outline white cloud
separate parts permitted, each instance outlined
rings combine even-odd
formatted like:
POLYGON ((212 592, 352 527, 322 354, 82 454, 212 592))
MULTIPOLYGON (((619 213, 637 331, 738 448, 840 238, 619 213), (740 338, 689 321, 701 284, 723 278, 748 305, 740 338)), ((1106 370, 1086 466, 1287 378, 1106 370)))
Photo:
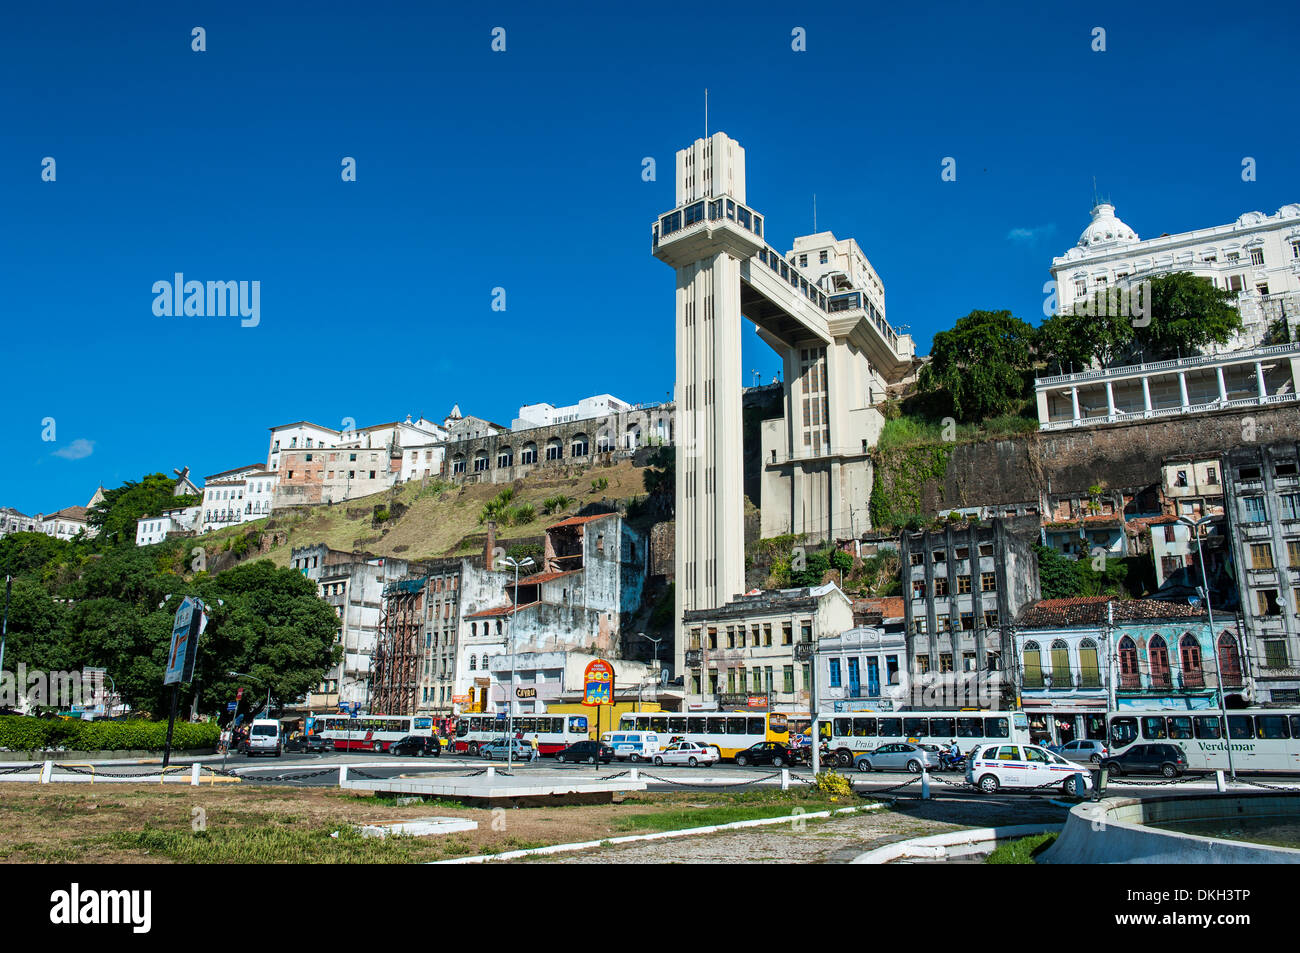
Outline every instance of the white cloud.
POLYGON ((82 459, 91 455, 94 448, 94 441, 78 438, 65 447, 53 451, 53 455, 59 457, 70 460, 82 459))
POLYGON ((1006 240, 1028 243, 1035 243, 1052 235, 1057 230, 1053 223, 1032 227, 1022 227, 1012 228, 1006 235, 1006 240))

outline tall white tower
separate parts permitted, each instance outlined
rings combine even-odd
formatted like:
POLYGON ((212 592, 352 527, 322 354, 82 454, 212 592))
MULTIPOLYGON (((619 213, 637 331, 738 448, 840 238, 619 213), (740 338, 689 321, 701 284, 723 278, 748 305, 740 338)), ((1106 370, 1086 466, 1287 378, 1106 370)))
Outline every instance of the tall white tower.
POLYGON ((796 240, 794 251, 783 257, 764 239, 764 217, 745 204, 745 150, 721 131, 676 153, 676 209, 657 218, 652 231, 653 254, 676 270, 676 400, 678 409, 675 566, 677 671, 683 671, 682 612, 722 606, 744 591, 743 457, 741 315, 757 324, 761 337, 782 356, 785 368, 784 421, 763 431, 763 528, 765 535, 799 531, 824 540, 852 531, 854 500, 864 507, 870 481, 869 451, 884 420, 870 405, 883 396, 884 384, 911 369, 912 341, 890 329, 883 315, 883 287, 853 240, 838 243, 830 232, 796 240))

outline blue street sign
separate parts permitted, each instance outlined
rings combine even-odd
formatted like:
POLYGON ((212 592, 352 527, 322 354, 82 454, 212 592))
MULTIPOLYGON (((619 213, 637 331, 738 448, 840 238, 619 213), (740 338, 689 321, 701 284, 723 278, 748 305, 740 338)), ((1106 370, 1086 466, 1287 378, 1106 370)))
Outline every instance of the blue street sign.
POLYGON ((496 720, 501 721, 506 721, 506 712, 498 712, 496 715, 496 720))
POLYGON ((227 711, 232 712, 236 711, 237 707, 237 702, 228 702, 227 705, 227 711))

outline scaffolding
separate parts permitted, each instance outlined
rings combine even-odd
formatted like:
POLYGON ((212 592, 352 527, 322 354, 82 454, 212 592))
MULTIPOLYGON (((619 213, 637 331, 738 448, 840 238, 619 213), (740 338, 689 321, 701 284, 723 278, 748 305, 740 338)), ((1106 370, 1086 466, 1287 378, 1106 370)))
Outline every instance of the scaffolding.
POLYGON ((376 714, 395 715, 411 715, 415 713, 420 659, 422 650, 421 637, 428 581, 427 575, 393 582, 384 588, 371 691, 371 711, 376 714))

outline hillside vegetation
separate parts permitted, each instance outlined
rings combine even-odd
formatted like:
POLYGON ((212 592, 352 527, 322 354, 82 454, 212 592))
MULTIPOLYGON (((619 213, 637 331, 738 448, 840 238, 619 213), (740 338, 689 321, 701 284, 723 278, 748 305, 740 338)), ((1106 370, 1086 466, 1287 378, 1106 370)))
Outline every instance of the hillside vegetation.
POLYGON ((506 489, 513 488, 511 507, 532 507, 536 514, 530 522, 498 520, 497 539, 507 546, 510 540, 539 536, 546 526, 572 515, 588 504, 606 501, 612 505, 644 496, 643 469, 625 460, 611 466, 537 473, 512 484, 483 483, 458 485, 431 481, 427 486, 412 483, 366 497, 335 504, 289 509, 268 518, 196 537, 192 545, 205 547, 210 556, 232 549, 239 555, 265 533, 274 534, 276 542, 264 556, 280 566, 288 565, 293 548, 320 543, 342 551, 356 550, 411 559, 424 559, 480 552, 487 526, 479 521, 486 507, 506 489), (562 496, 569 502, 548 515, 545 511, 547 501, 562 496))

